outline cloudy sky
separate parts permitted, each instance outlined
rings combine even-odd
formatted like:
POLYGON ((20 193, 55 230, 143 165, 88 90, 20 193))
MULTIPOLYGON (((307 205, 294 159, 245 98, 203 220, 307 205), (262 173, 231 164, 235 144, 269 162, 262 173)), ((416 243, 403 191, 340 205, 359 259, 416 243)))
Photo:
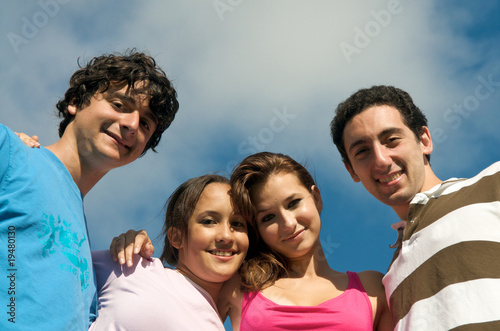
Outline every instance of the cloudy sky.
POLYGON ((67 89, 69 77, 77 68, 77 59, 88 60, 94 56, 134 47, 153 55, 178 90, 180 109, 174 122, 164 135, 156 154, 151 152, 134 163, 110 173, 84 198, 93 249, 106 249, 112 237, 130 228, 145 229, 154 237, 160 234, 163 205, 170 193, 186 179, 214 171, 229 172, 236 163, 251 153, 265 150, 287 154, 306 164, 317 180, 325 203, 321 238, 331 267, 339 271, 386 270, 392 255, 388 246, 397 238, 389 226, 398 219, 390 208, 381 204, 350 179, 330 138, 329 127, 336 105, 358 89, 378 84, 394 85, 408 91, 416 103, 427 115, 435 144, 432 160, 433 169, 441 179, 472 176, 500 158, 499 110, 500 98, 500 3, 494 0, 473 2, 462 0, 427 1, 395 0, 369 1, 254 1, 232 0, 200 1, 149 1, 45 0, 25 2, 5 1, 1 12, 0 73, 1 122, 14 130, 39 135, 41 144, 49 145, 57 140, 57 120, 54 106, 67 89))

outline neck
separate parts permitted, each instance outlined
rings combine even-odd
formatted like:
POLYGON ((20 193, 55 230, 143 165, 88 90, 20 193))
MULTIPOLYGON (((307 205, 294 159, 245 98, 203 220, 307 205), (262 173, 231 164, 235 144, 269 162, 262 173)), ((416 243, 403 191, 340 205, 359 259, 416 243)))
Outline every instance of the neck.
POLYGON ((209 282, 204 280, 197 276, 188 268, 184 265, 180 263, 177 266, 176 270, 183 275, 201 287, 206 291, 207 291, 214 301, 217 304, 219 294, 221 290, 224 283, 222 282, 209 282))
POLYGON ((96 170, 89 166, 85 165, 79 155, 76 143, 73 143, 64 137, 52 145, 45 147, 49 150, 63 163, 68 170, 83 196, 85 196, 95 185, 108 171, 96 170))
POLYGON ((328 264, 327 260, 321 245, 318 238, 316 245, 311 249, 311 253, 298 258, 287 259, 288 265, 288 271, 291 278, 296 278, 313 277, 325 275, 327 272, 332 271, 328 264))

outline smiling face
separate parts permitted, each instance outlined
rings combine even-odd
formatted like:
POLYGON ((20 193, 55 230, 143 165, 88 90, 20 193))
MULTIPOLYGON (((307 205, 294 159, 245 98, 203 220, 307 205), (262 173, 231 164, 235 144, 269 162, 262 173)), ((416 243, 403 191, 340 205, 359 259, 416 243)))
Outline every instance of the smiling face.
POLYGON ((111 86, 104 93, 96 93, 91 99, 90 104, 82 109, 78 109, 75 105, 68 106, 68 111, 75 117, 64 134, 68 131, 73 133, 78 152, 84 166, 104 168, 102 170, 109 170, 129 163, 137 159, 143 151, 148 141, 156 128, 156 118, 149 108, 149 99, 143 92, 142 88, 144 83, 140 82, 133 90, 126 86, 111 86))
POLYGON ((187 232, 184 236, 178 232, 169 233, 170 242, 179 250, 178 269, 198 283, 219 283, 226 281, 236 272, 241 265, 246 255, 249 244, 246 222, 240 215, 234 213, 228 192, 230 188, 229 184, 219 183, 212 183, 207 185, 200 197, 187 226, 187 232))
POLYGON ((272 249, 287 259, 295 259, 310 253, 314 253, 314 249, 319 242, 321 223, 319 214, 322 208, 321 196, 316 186, 311 187, 312 191, 307 190, 294 173, 277 173, 270 176, 267 181, 254 188, 252 194, 252 200, 257 210, 257 227, 262 240, 272 249))
POLYGON ((432 143, 428 129, 424 126, 418 140, 415 135, 405 124, 398 110, 391 106, 382 105, 368 108, 354 117, 347 124, 343 133, 344 145, 351 165, 345 164, 354 181, 362 183, 369 193, 382 202, 396 209, 402 207, 406 208, 413 197, 418 193, 433 187, 426 176, 426 168, 430 166, 424 155, 432 152, 432 143))

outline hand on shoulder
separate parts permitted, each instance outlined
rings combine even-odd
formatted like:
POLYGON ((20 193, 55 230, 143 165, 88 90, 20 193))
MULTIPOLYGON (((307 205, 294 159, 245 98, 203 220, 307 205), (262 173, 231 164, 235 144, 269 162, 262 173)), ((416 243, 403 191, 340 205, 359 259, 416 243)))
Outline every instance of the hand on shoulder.
POLYGON ((38 148, 41 146, 39 142, 37 141, 39 140, 38 136, 35 135, 31 136, 31 137, 24 133, 20 133, 16 132, 14 133, 21 139, 24 144, 30 147, 34 148, 38 148))

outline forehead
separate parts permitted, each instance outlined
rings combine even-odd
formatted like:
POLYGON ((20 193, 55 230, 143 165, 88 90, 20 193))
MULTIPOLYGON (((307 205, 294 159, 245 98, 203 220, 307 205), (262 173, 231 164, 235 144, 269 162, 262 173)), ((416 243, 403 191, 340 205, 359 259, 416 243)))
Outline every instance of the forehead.
POLYGON ((253 189, 252 196, 253 200, 257 203, 261 203, 267 200, 275 198, 280 198, 288 195, 293 191, 297 191, 301 189, 305 189, 305 187, 294 173, 285 173, 281 172, 279 173, 275 173, 269 176, 265 182, 258 185, 253 189))
POLYGON ((230 206, 230 199, 228 191, 229 191, 230 187, 227 183, 209 183, 204 189, 199 198, 195 208, 195 212, 199 211, 206 209, 216 209, 222 206, 230 206))
POLYGON ((352 118, 346 125, 343 134, 344 143, 346 148, 353 141, 365 137, 377 136, 385 130, 392 128, 396 128, 402 130, 410 130, 405 123, 401 114, 395 107, 387 105, 380 105, 376 106, 373 106, 366 109, 352 118))

